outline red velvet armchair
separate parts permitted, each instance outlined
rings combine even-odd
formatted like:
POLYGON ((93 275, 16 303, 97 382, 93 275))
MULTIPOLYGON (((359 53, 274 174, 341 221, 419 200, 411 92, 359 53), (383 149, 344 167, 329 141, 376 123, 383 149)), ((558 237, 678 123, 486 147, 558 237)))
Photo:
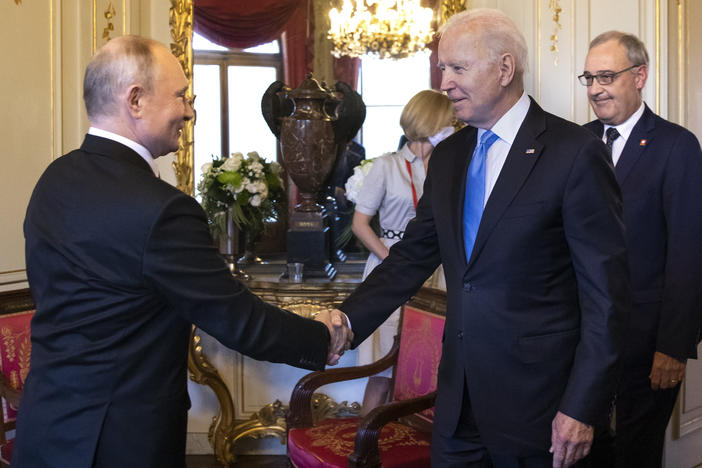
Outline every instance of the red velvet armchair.
POLYGON ((9 465, 13 443, 13 439, 8 438, 8 432, 15 429, 16 416, 21 396, 21 390, 29 369, 31 348, 30 333, 30 327, 31 319, 34 313, 34 303, 28 289, 0 293, 0 397, 2 404, 2 412, 0 420, 0 462, 9 465))
POLYGON ((403 307, 400 331, 390 352, 380 360, 365 366, 333 369, 309 374, 299 381, 292 393, 287 421, 288 435, 288 457, 295 468, 372 467, 384 467, 422 468, 430 466, 431 427, 446 305, 444 291, 424 288, 403 307), (311 400, 315 389, 325 384, 370 376, 393 365, 392 401, 371 411, 365 418, 331 418, 313 422, 311 400))

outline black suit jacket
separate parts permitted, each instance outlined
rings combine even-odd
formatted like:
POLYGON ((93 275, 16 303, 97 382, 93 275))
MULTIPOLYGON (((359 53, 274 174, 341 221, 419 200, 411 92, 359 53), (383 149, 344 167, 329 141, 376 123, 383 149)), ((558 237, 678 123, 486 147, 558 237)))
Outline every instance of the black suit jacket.
POLYGON ((490 450, 522 456, 544 453, 550 445, 551 421, 558 410, 588 424, 605 414, 613 393, 620 338, 630 298, 620 196, 604 145, 581 127, 545 112, 533 100, 486 205, 470 260, 466 262, 462 226, 466 174, 476 142, 477 129, 468 126, 440 143, 434 150, 416 218, 408 224, 404 239, 391 248, 389 256, 341 306, 351 320, 358 344, 398 306, 416 291, 439 263, 443 263, 447 286, 447 313, 434 422, 436 430, 452 436, 459 414, 466 380, 473 411, 483 441, 490 450))
MULTIPOLYGON (((684 361, 689 357, 696 357, 698 334, 702 320, 702 215, 702 153, 697 139, 691 132, 656 115, 646 106, 643 114, 632 130, 615 169, 617 179, 622 191, 634 304, 628 343, 631 349, 627 354, 632 360, 631 364, 649 367, 655 350, 684 361)), ((601 122, 594 121, 584 125, 601 139, 605 128, 601 122)))
POLYGON ((187 343, 192 322, 230 348, 256 358, 312 369, 324 368, 330 336, 325 326, 267 305, 232 278, 213 245, 204 213, 196 200, 155 177, 147 163, 128 147, 107 139, 87 135, 81 148, 55 160, 40 178, 30 200, 24 225, 28 279, 37 309, 32 322, 32 346, 31 363, 19 413, 13 467, 73 467, 110 466, 183 467, 188 403, 186 384, 187 343))

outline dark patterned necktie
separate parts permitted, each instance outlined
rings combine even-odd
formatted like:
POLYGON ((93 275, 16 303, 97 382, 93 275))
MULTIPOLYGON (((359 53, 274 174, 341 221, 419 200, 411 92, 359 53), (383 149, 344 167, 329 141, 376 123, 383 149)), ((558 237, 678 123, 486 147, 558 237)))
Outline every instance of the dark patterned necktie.
POLYGON ((608 149, 610 157, 612 157, 612 153, 613 145, 614 141, 621 135, 615 127, 611 127, 606 130, 606 145, 608 149))

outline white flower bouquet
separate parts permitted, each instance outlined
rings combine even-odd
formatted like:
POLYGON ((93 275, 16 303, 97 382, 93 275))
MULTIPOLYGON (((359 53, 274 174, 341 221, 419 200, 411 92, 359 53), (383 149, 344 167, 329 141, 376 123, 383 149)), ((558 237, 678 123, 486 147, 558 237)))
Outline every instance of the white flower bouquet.
POLYGON ((368 159, 363 161, 362 161, 360 165, 354 167, 354 173, 347 180, 345 185, 346 197, 350 202, 356 203, 360 192, 363 186, 364 180, 366 176, 370 171, 373 164, 374 159, 368 159))
POLYGON ((276 220, 284 208, 285 195, 280 174, 280 167, 277 163, 264 161, 256 152, 250 152, 245 156, 238 152, 224 158, 214 158, 212 162, 202 165, 202 177, 197 187, 202 199, 201 203, 208 217, 213 234, 225 232, 227 211, 231 210, 233 221, 241 231, 248 230, 255 237, 262 232, 267 220, 276 220))

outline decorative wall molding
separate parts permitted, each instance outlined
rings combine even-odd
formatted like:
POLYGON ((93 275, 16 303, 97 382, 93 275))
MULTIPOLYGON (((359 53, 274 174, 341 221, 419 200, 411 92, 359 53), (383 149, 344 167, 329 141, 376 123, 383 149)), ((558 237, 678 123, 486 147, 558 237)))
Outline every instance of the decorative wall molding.
MULTIPOLYGON (((179 60, 189 83, 186 97, 192 105, 194 101, 193 88, 193 55, 192 46, 193 24, 193 0, 170 0, 169 21, 171 36, 174 42, 170 44, 172 52, 179 60)), ((193 150, 194 132, 194 118, 184 124, 180 139, 180 148, 175 154, 175 160, 173 164, 178 188, 187 194, 194 195, 194 181, 193 176, 194 154, 193 150)))
POLYGON ((560 5, 560 0, 549 0, 549 9, 552 13, 552 17, 554 24, 553 28, 553 32, 550 37, 551 47, 550 45, 550 50, 554 55, 554 66, 558 66, 559 52, 558 44, 559 38, 559 31, 562 30, 562 26, 560 22, 560 16, 563 10, 560 5))
POLYGON ((110 35, 114 30, 114 26, 113 19, 116 14, 116 11, 111 0, 107 6, 103 14, 107 22, 102 34, 102 39, 108 42, 111 38, 110 35))

